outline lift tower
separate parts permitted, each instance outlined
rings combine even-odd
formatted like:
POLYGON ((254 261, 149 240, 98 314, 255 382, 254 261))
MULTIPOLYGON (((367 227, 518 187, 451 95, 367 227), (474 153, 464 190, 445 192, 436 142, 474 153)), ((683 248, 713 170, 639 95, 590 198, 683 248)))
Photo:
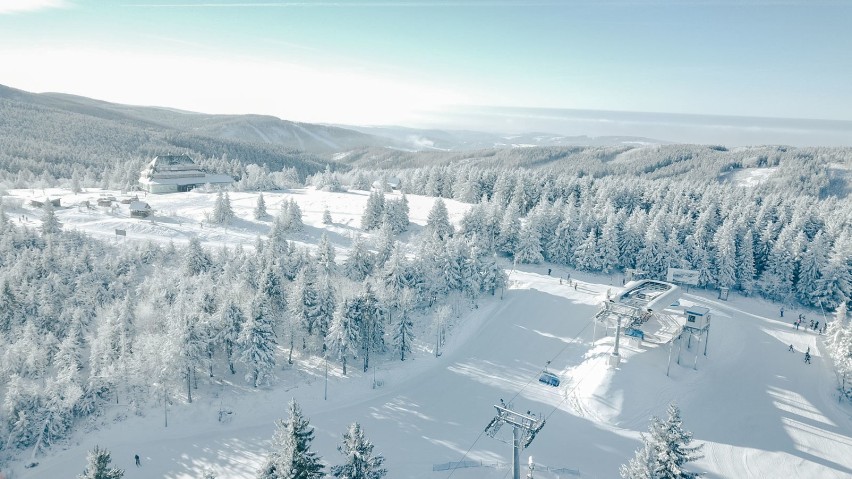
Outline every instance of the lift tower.
POLYGON ((511 405, 507 405, 501 400, 500 405, 494 405, 498 413, 491 421, 485 429, 486 433, 493 439, 504 423, 512 426, 513 430, 513 479, 520 479, 520 451, 529 446, 534 439, 537 433, 543 428, 545 421, 542 417, 533 416, 529 411, 525 414, 516 412, 511 409, 511 405))

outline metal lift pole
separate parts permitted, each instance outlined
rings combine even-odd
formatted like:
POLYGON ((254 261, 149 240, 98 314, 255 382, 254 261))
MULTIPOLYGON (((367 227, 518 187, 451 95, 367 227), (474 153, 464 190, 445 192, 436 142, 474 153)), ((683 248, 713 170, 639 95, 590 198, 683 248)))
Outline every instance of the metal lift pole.
POLYGON ((511 405, 507 405, 501 400, 500 405, 494 405, 497 414, 484 430, 491 438, 495 436, 504 423, 513 427, 512 439, 513 453, 513 479, 520 479, 520 451, 529 446, 539 431, 543 428, 545 421, 543 418, 534 416, 530 413, 519 413, 512 410, 511 405))

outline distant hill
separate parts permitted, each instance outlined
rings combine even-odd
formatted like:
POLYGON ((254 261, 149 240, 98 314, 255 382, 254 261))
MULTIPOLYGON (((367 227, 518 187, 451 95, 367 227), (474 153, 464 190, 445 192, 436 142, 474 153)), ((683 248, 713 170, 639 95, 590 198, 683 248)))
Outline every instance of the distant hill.
POLYGON ((623 136, 611 136, 591 137, 583 135, 579 136, 568 136, 544 132, 533 132, 518 134, 500 134, 466 130, 421 129, 393 126, 362 126, 340 125, 348 129, 375 136, 388 138, 390 141, 387 146, 414 151, 427 151, 431 150, 456 151, 505 148, 541 147, 564 146, 599 146, 654 145, 670 144, 670 142, 641 137, 623 136))
POLYGON ((115 173, 130 180, 133 175, 138 176, 140 162, 162 153, 186 153, 196 158, 225 158, 267 166, 271 172, 292 167, 303 177, 321 170, 330 162, 330 153, 355 146, 364 147, 384 143, 361 133, 319 125, 305 125, 259 116, 208 115, 156 107, 142 107, 116 104, 77 96, 55 93, 35 94, 0 85, 0 168, 9 174, 22 176, 20 181, 27 183, 29 175, 46 173, 57 178, 69 178, 73 171, 82 169, 104 171, 121 168, 125 172, 115 173))

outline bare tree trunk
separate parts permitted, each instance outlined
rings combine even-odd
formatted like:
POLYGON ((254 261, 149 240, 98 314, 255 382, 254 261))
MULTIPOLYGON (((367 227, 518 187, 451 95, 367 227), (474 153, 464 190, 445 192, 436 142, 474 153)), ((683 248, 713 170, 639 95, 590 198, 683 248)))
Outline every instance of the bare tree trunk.
POLYGON ((188 403, 192 403, 191 384, 191 370, 190 366, 187 366, 186 369, 187 385, 188 403))

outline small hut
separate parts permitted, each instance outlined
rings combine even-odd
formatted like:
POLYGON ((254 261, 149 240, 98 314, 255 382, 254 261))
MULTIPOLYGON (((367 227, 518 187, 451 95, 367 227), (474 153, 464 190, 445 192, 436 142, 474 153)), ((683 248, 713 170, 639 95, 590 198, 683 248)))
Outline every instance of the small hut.
POLYGON ((129 205, 130 212, 130 216, 134 218, 146 218, 152 214, 152 210, 150 206, 146 202, 138 201, 132 201, 129 205))

